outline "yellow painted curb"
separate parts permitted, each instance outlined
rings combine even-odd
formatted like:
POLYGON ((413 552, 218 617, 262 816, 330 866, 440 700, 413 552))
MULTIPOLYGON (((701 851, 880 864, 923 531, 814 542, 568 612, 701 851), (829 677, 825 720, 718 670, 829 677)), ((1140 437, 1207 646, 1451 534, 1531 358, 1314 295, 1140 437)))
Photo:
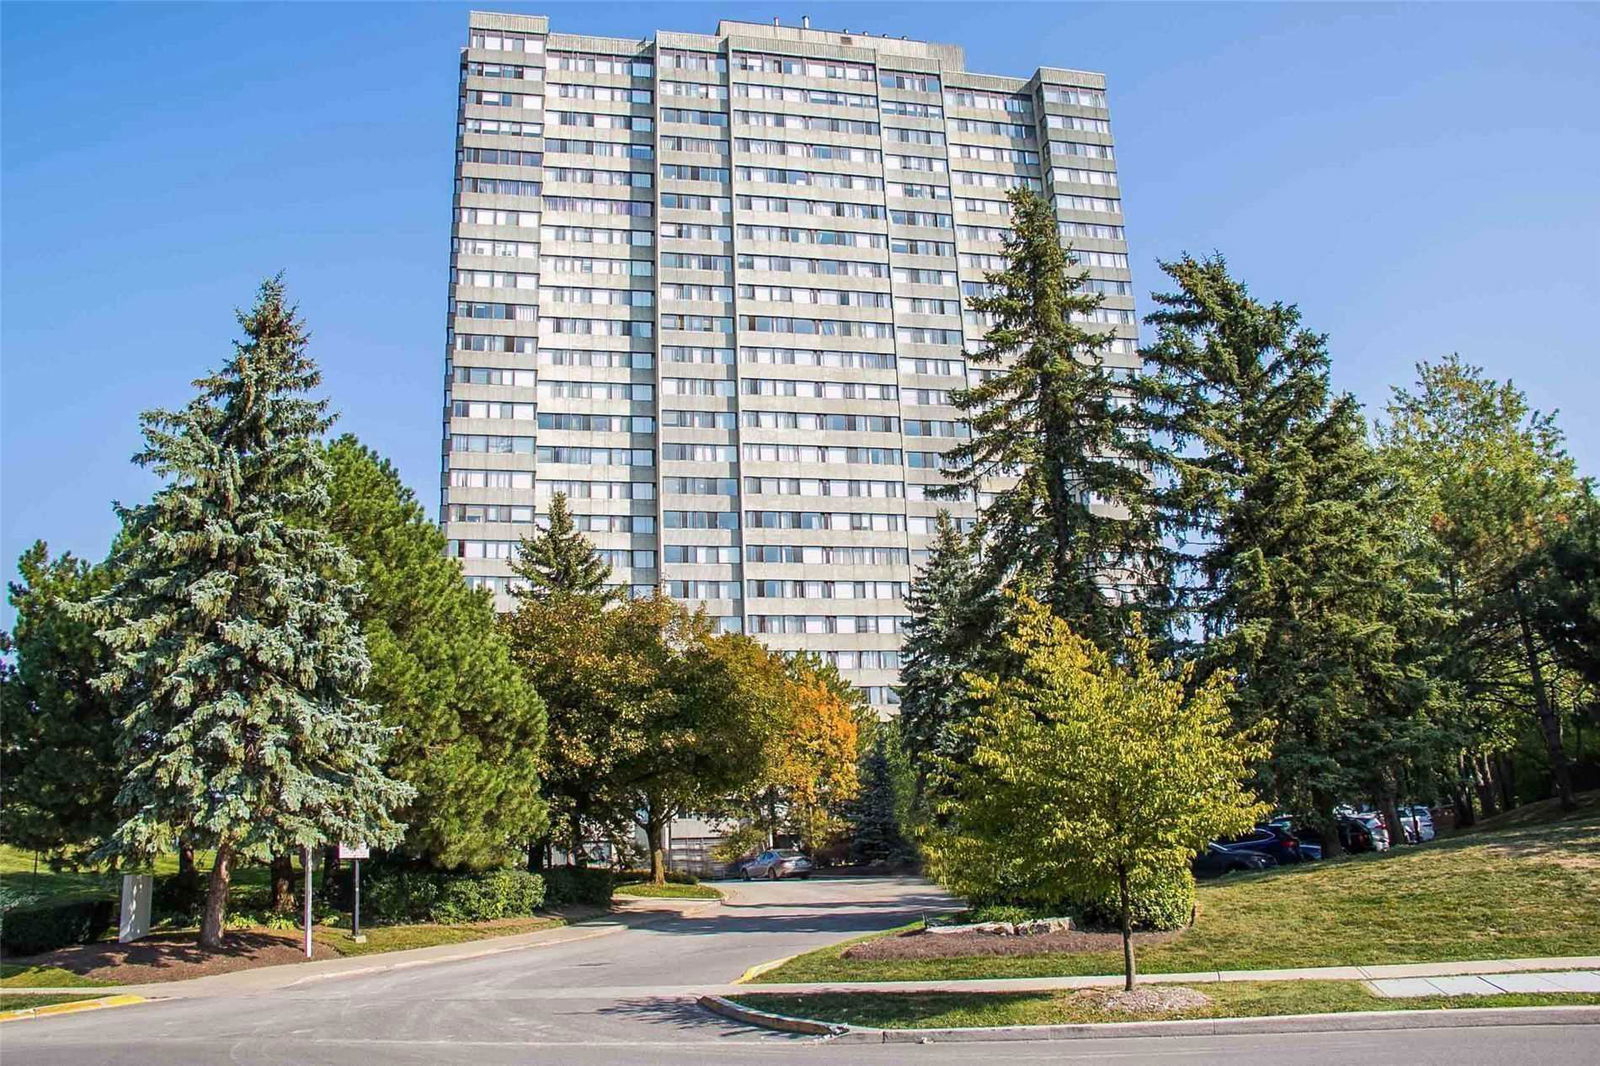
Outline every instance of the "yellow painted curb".
POLYGON ((758 964, 747 969, 732 983, 737 984, 751 983, 758 977, 777 968, 799 956, 792 955, 758 964))
POLYGON ((119 994, 96 999, 54 1004, 31 1008, 23 1008, 0 1013, 0 1022, 80 1012, 135 1004, 147 1001, 145 997, 128 994, 119 994))

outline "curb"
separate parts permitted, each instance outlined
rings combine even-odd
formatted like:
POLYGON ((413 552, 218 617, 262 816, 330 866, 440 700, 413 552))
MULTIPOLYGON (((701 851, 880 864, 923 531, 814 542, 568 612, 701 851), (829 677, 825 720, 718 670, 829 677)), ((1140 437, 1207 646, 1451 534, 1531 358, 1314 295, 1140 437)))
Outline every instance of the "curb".
POLYGON ((732 984, 746 984, 751 983, 758 977, 785 964, 799 955, 792 955, 757 964, 747 968, 732 984))
POLYGON ((131 1005, 148 1001, 145 996, 118 994, 89 1000, 13 1010, 0 1012, 0 1023, 28 1019, 103 1009, 131 1005))
POLYGON ((698 1001, 702 1007, 720 1015, 763 1028, 826 1037, 830 1043, 873 1044, 912 1044, 1006 1042, 1180 1036, 1236 1035, 1544 1025, 1600 1025, 1600 1006, 1505 1007, 1375 1011, 1237 1018, 932 1029, 878 1029, 835 1024, 756 1011, 718 996, 704 996, 698 1001))
POLYGON ((845 1025, 822 1022, 751 1009, 720 996, 705 995, 698 998, 698 1005, 714 1014, 761 1028, 788 1033, 837 1038, 858 1032, 845 1025))

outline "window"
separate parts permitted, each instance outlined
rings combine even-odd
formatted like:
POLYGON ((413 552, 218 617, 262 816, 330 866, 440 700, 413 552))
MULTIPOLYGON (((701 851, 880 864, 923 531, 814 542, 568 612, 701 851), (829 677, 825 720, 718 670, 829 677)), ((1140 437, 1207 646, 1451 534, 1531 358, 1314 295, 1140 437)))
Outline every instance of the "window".
POLYGON ((941 146, 945 144, 945 138, 943 133, 927 130, 893 127, 887 127, 884 132, 887 140, 904 143, 934 146, 941 146))
POLYGON ((663 461, 721 462, 734 462, 736 458, 735 448, 730 445, 664 443, 661 447, 663 461))
POLYGON ((642 160, 654 159, 654 147, 647 144, 636 144, 625 142, 613 142, 571 139, 549 139, 545 141, 545 150, 551 154, 570 154, 618 157, 642 160))
POLYGON ((466 103, 479 106, 500 107, 515 109, 537 109, 543 106, 543 97, 535 95, 472 89, 463 93, 466 103))
POLYGON ((948 90, 945 94, 945 102, 947 106, 986 110, 1005 111, 1022 115, 1033 115, 1033 105, 1030 98, 999 93, 970 90, 948 90))
POLYGON ((538 274, 495 271, 458 270, 454 271, 455 285, 483 288, 520 289, 537 289, 538 274))
POLYGON ((598 199, 563 196, 548 196, 543 201, 546 210, 572 213, 638 217, 650 217, 653 213, 653 204, 646 200, 628 200, 598 199))
POLYGON ((748 443, 743 446, 743 457, 746 461, 798 463, 891 465, 898 466, 901 462, 901 451, 895 448, 829 446, 786 444, 758 444, 748 443))
POLYGON ((1119 199, 1102 197, 1058 194, 1055 197, 1055 204, 1058 210, 1073 210, 1117 214, 1121 214, 1121 204, 1119 199))
POLYGON ((458 351, 495 352, 530 354, 536 350, 536 340, 531 337, 515 337, 500 335, 487 335, 464 333, 455 333, 453 348, 458 351))
POLYGON ((889 212, 890 222, 896 225, 949 229, 953 227, 953 216, 938 212, 895 209, 889 212))
POLYGON ((453 452, 533 455, 535 438, 530 436, 491 435, 477 434, 451 434, 449 438, 449 450, 453 452))
POLYGON ((666 545, 663 550, 666 563, 719 563, 724 564, 738 562, 737 548, 730 546, 672 545, 666 545))
POLYGON ((728 95, 726 87, 720 85, 698 82, 662 81, 658 83, 662 97, 668 96, 693 99, 718 100, 726 100, 728 95))
POLYGON ((490 302, 475 302, 450 300, 450 314, 460 318, 520 321, 535 321, 539 315, 537 305, 490 302))
POLYGON ((542 241, 640 246, 647 247, 653 243, 653 233, 647 230, 612 229, 578 226, 559 225, 540 227, 540 237, 542 241))
POLYGON ((951 124, 953 129, 959 132, 974 133, 1028 140, 1036 139, 1037 135, 1036 128, 1031 125, 1018 124, 976 119, 960 118, 952 120, 951 124))
POLYGON ((645 416, 609 415, 539 412, 537 425, 542 430, 567 430, 589 432, 650 433, 654 431, 654 419, 645 416))
POLYGON ((464 147, 459 154, 460 162, 507 166, 536 167, 542 164, 542 154, 538 152, 496 148, 464 147))
POLYGON ((907 419, 902 422, 905 436, 946 437, 965 439, 970 436, 970 430, 965 422, 941 420, 928 420, 907 419))
POLYGON ((729 348, 685 345, 664 345, 661 349, 661 359, 663 363, 731 364, 733 360, 733 351, 729 348))
POLYGON ((1042 191, 1043 184, 1040 179, 1026 175, 960 171, 953 171, 952 178, 958 184, 983 188, 1008 189, 1023 188, 1042 191))
POLYGON ((462 126, 463 132, 469 133, 502 136, 520 136, 537 137, 543 135, 543 123, 473 117, 466 117, 462 126))
POLYGON ((737 125, 804 130, 864 136, 876 136, 879 132, 879 123, 871 121, 820 116, 740 110, 735 112, 735 121, 737 125))
POLYGON ((699 223, 664 221, 660 225, 661 235, 665 238, 672 238, 707 241, 729 241, 732 237, 731 227, 699 223))
POLYGON ((1108 145, 1065 141, 1052 141, 1050 145, 1051 156, 1069 156, 1107 160, 1114 159, 1114 152, 1112 146, 1108 145))
POLYGON ((897 182, 888 182, 888 191, 890 195, 911 199, 950 200, 950 191, 948 187, 939 185, 897 182))
POLYGON ((739 528, 739 513, 731 511, 702 511, 666 510, 662 513, 662 529, 716 529, 733 530, 739 528))
POLYGON ((734 581, 688 580, 670 580, 665 583, 667 595, 681 599, 732 600, 740 598, 739 583, 734 581))
POLYGON ((798 274, 876 278, 883 278, 889 275, 888 267, 884 263, 853 261, 827 260, 781 256, 741 254, 738 262, 742 269, 798 274))
POLYGON ((536 487, 536 499, 548 500, 559 494, 571 499, 656 499, 655 485, 648 481, 606 481, 550 479, 540 478, 536 487))
POLYGON ((540 270, 549 273, 574 273, 587 275, 628 277, 637 276, 651 276, 654 265, 648 260, 636 260, 581 257, 542 257, 539 261, 540 270))
POLYGON ((851 189, 866 191, 875 191, 883 188, 882 179, 863 175, 826 173, 778 168, 741 166, 736 169, 740 180, 756 183, 780 184, 818 188, 851 189))
POLYGON ((1085 107, 1105 109, 1106 105, 1105 93, 1101 90, 1096 90, 1071 87, 1047 86, 1042 89, 1044 100, 1048 103, 1059 103, 1085 107))
POLYGON ((541 217, 537 212, 506 210, 472 207, 462 207, 459 214, 459 221, 466 225, 490 225, 529 228, 539 226, 541 217))
POLYGON ((782 333, 850 337, 889 338, 893 336, 892 327, 887 323, 823 319, 746 315, 741 317, 741 328, 755 332, 770 333, 782 333))
POLYGON ((742 378, 739 390, 746 395, 808 397, 812 398, 893 401, 897 396, 897 386, 892 384, 851 381, 810 381, 791 379, 742 378))
POLYGON ((805 60, 784 56, 740 52, 735 56, 735 69, 743 71, 802 75, 809 77, 870 82, 873 78, 873 67, 869 65, 830 60, 805 60))
POLYGON ((883 234, 842 231, 801 229, 791 227, 739 225, 740 240, 765 241, 783 243, 810 244, 840 247, 884 248, 889 242, 883 234))
POLYGON ((707 154, 725 156, 728 152, 728 144, 722 140, 684 136, 663 135, 658 139, 661 149, 692 154, 707 154))
POLYGON ((536 54, 545 52, 545 43, 544 38, 498 30, 474 31, 469 36, 469 46, 475 49, 536 54))
POLYGON ((451 504, 445 509, 446 520, 451 522, 475 524, 493 522, 532 524, 534 520, 534 507, 529 505, 479 504, 451 504))
POLYGON ((951 257, 955 255, 955 244, 948 242, 920 239, 896 237, 890 243, 891 250, 898 254, 915 255, 935 257, 951 257))
POLYGON ((884 72, 879 75, 879 82, 882 87, 933 93, 938 93, 940 89, 940 81, 935 75, 912 74, 884 72))
POLYGON ((734 413, 725 411, 668 410, 661 411, 662 426, 674 428, 707 429, 733 429, 735 425, 734 413))
POLYGON ((547 317, 540 320, 541 334, 562 334, 646 338, 653 336, 653 323, 646 321, 616 320, 605 320, 559 317, 547 317))
POLYGON ((816 105, 871 109, 877 106, 877 98, 869 94, 755 83, 742 82, 735 84, 736 96, 748 99, 777 100, 816 105))
POLYGON ((580 399, 646 401, 653 399, 654 386, 650 384, 638 384, 598 381, 564 381, 543 379, 537 384, 540 398, 555 399, 580 399))
POLYGON ((746 510, 745 515, 746 528, 831 530, 848 531, 902 532, 905 528, 905 515, 896 513, 746 510))
POLYGON ((451 469, 448 476, 448 483, 450 487, 485 488, 532 489, 534 482, 534 475, 532 471, 473 469, 451 469))
POLYGON ((464 384, 492 386, 536 387, 536 371, 523 369, 461 366, 454 367, 453 382, 464 384))
POLYGON ((1120 241, 1125 239, 1124 226, 1072 221, 1057 222, 1060 235, 1067 238, 1082 237, 1120 241))
POLYGON ((883 100, 881 106, 881 112, 886 115, 939 119, 945 114, 941 105, 910 101, 890 100, 883 100))
POLYGON ((660 113, 661 122, 705 126, 724 127, 728 126, 728 117, 724 112, 694 109, 674 108, 663 108, 660 113))
POLYGON ((738 151, 756 155, 773 155, 869 163, 878 163, 882 157, 881 150, 828 144, 809 144, 804 142, 771 140, 740 137, 735 142, 738 151))
POLYGON ((730 397, 734 395, 734 382, 728 379, 667 377, 661 380, 661 390, 663 395, 689 395, 730 397))
POLYGON ((737 496, 739 491, 738 479, 730 478, 702 477, 686 477, 678 476, 662 478, 662 492, 667 493, 700 495, 737 496))
POLYGON ((947 165, 945 159, 925 156, 891 154, 886 156, 884 161, 887 168, 917 171, 932 173, 943 173, 947 171, 947 165))
POLYGON ((890 307, 890 295, 885 292, 877 292, 858 289, 820 289, 767 285, 740 285, 739 290, 740 297, 758 302, 773 302, 831 306, 849 306, 879 308, 890 307))
POLYGON ((901 498, 905 489, 901 481, 828 478, 745 477, 744 490, 751 495, 789 495, 813 497, 901 498))
POLYGON ((798 563, 808 565, 854 566, 879 566, 902 565, 909 561, 907 549, 859 546, 748 545, 746 551, 746 560, 750 562, 771 563, 798 563))
POLYGON ((548 287, 539 291, 541 300, 550 303, 561 303, 610 306, 650 307, 654 302, 654 294, 648 290, 566 287, 548 287))
POLYGON ((671 314, 663 313, 660 317, 662 329, 698 332, 732 333, 733 328, 732 319, 728 317, 690 314, 671 314))
POLYGON ((676 209, 727 213, 731 206, 730 198, 673 192, 663 192, 660 197, 662 209, 676 209))
POLYGON ((711 182, 726 184, 729 180, 729 170, 724 167, 715 167, 699 165, 677 164, 662 164, 661 169, 661 176, 665 179, 711 182))
POLYGON ((1111 130, 1109 121, 1105 119, 1084 117, 1075 115, 1052 115, 1047 115, 1047 126, 1051 128, 1110 134, 1111 130))
POLYGON ((956 271, 923 268, 894 267, 893 277, 896 282, 941 286, 954 286, 957 281, 956 271))
POLYGON ((747 428, 780 429, 838 432, 897 432, 901 420, 894 416, 878 415, 831 414, 808 412, 759 411, 747 410, 742 413, 742 425, 747 428))
POLYGON ((697 284, 663 283, 661 287, 662 300, 682 300, 708 302, 726 302, 733 298, 732 288, 728 286, 697 284))
POLYGON ((630 130, 640 132, 650 132, 655 128, 653 119, 643 116, 618 115, 588 112, 572 112, 560 111, 548 113, 548 118, 554 125, 579 128, 630 130))
POLYGON ((727 69, 726 59, 720 56, 705 53, 683 52, 670 52, 660 52, 657 58, 662 69, 690 70, 725 73, 727 69))
POLYGON ((953 155, 959 158, 996 162, 1004 162, 1025 165, 1037 165, 1040 161, 1039 153, 1032 150, 1014 149, 972 144, 955 144, 951 146, 953 155))
POLYGON ((674 252, 663 252, 660 257, 662 269, 687 269, 726 272, 732 268, 732 257, 709 254, 674 252))
POLYGON ((648 172, 636 171, 600 170, 583 168, 555 167, 545 169, 544 177, 549 181, 598 186, 619 186, 639 188, 650 188, 653 184, 653 175, 648 172))
POLYGON ((537 450, 538 463, 563 464, 586 466, 630 466, 649 467, 654 465, 652 450, 640 449, 540 445, 537 450))
POLYGON ((549 69, 585 73, 618 74, 641 78, 653 78, 654 68, 650 60, 604 55, 598 55, 573 52, 551 52, 547 61, 549 69))
POLYGON ((741 195, 737 198, 739 207, 744 210, 841 218, 875 220, 884 218, 884 209, 881 205, 822 200, 814 200, 779 197, 741 195))
POLYGON ((650 90, 568 83, 551 84, 547 91, 551 96, 562 99, 575 99, 642 104, 649 104, 653 102, 653 94, 650 90))
POLYGON ((540 349, 539 360, 541 364, 557 366, 573 366, 613 368, 651 369, 655 363, 653 353, 649 351, 597 351, 582 349, 540 349))

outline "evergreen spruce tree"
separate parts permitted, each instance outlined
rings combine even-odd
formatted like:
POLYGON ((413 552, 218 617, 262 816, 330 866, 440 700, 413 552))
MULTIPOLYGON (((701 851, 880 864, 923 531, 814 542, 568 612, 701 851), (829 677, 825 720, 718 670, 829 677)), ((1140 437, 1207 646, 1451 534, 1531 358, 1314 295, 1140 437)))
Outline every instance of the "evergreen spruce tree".
POLYGON ((392 814, 412 797, 412 789, 382 774, 382 749, 388 737, 373 708, 355 698, 370 672, 367 650, 352 612, 359 596, 354 559, 324 531, 299 519, 319 520, 327 511, 329 471, 318 438, 331 423, 326 402, 305 395, 321 383, 302 324, 285 302, 281 278, 262 285, 256 306, 238 316, 246 336, 220 370, 196 382, 198 395, 181 411, 149 411, 141 419, 145 445, 134 459, 166 480, 148 504, 122 509, 126 545, 114 556, 115 584, 90 605, 115 660, 97 683, 126 708, 120 739, 126 770, 117 804, 122 819, 102 852, 146 857, 172 847, 176 836, 215 852, 200 933, 202 947, 220 946, 234 862, 340 840, 391 846, 404 831, 392 814))
POLYGON ((114 830, 113 804, 120 782, 117 757, 118 713, 114 703, 91 682, 109 666, 109 654, 90 621, 69 614, 69 605, 81 604, 109 587, 111 575, 108 566, 91 564, 68 553, 52 558, 43 541, 34 543, 18 560, 19 581, 9 585, 9 601, 17 614, 11 635, 0 633, 0 649, 15 660, 0 666, 0 746, 5 772, 0 778, 0 838, 15 846, 77 862, 114 830))
POLYGON ((509 842, 526 840, 544 830, 545 814, 538 773, 545 730, 544 705, 512 662, 487 591, 469 589, 456 562, 446 556, 446 540, 390 464, 347 434, 328 446, 332 503, 324 523, 341 545, 357 559, 364 596, 353 614, 364 635, 373 668, 363 696, 379 708, 383 722, 396 732, 384 763, 390 776, 416 788, 416 798, 398 814, 408 825, 402 848, 410 855, 444 868, 486 868, 504 863, 509 842))
POLYGON ((1271 723, 1272 755, 1261 768, 1264 790, 1282 805, 1322 822, 1330 848, 1332 807, 1340 798, 1368 793, 1393 806, 1399 766, 1431 744, 1434 691, 1419 635, 1430 623, 1432 603, 1412 578, 1393 494, 1353 398, 1331 395, 1324 338, 1301 329, 1295 307, 1258 304, 1218 259, 1186 259, 1162 265, 1180 290, 1156 298, 1162 309, 1147 319, 1159 327, 1159 342, 1145 352, 1147 373, 1159 397, 1162 428, 1175 440, 1174 478, 1164 498, 1188 550, 1182 601, 1193 613, 1189 632, 1207 638, 1197 652, 1201 676, 1230 671, 1239 679, 1230 702, 1243 724, 1271 723))
POLYGON ((951 727, 965 715, 967 686, 962 674, 977 669, 995 650, 996 642, 990 639, 998 627, 995 612, 997 598, 985 592, 973 543, 957 529, 948 512, 940 511, 926 564, 916 573, 906 602, 909 614, 902 651, 899 728, 902 747, 916 772, 920 795, 938 756, 952 755, 958 733, 951 727))
POLYGON ((1099 307, 1103 297, 1086 289, 1088 271, 1077 269, 1061 241, 1053 205, 1035 193, 1019 189, 1011 194, 1013 235, 1005 242, 1006 267, 987 274, 988 293, 969 300, 971 309, 990 318, 983 349, 968 356, 973 364, 993 368, 980 384, 954 392, 951 402, 967 416, 972 436, 946 453, 948 483, 937 492, 952 497, 994 488, 994 499, 978 519, 991 588, 1018 574, 1026 576, 1058 616, 1105 647, 1114 644, 1125 627, 1127 612, 1142 600, 1159 607, 1164 561, 1158 510, 1151 506, 1150 476, 1164 461, 1145 424, 1139 377, 1108 360, 1112 334, 1080 325, 1099 307))
POLYGON ((897 863, 911 861, 915 853, 904 833, 898 814, 898 800, 893 768, 891 763, 887 730, 880 728, 862 760, 860 772, 860 790, 856 798, 848 805, 846 815, 851 834, 850 860, 857 863, 897 863))
POLYGON ((605 585, 611 574, 611 568, 597 556, 593 545, 575 525, 564 493, 556 493, 551 501, 545 527, 533 536, 523 538, 516 560, 512 565, 514 572, 526 581, 526 587, 517 594, 541 598, 560 593, 599 597, 603 602, 615 599, 615 591, 605 585))

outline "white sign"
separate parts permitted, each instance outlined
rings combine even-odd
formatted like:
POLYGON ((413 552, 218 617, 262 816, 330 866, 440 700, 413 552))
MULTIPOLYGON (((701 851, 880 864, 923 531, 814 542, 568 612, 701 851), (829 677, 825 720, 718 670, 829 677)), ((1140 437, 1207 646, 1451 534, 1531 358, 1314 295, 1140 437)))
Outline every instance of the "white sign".
POLYGON ((369 859, 369 846, 364 843, 354 845, 342 843, 337 847, 337 856, 339 860, 369 859))
POLYGON ((129 943, 148 935, 151 921, 151 909, 153 890, 153 876, 148 874, 127 874, 123 875, 118 943, 129 943))

